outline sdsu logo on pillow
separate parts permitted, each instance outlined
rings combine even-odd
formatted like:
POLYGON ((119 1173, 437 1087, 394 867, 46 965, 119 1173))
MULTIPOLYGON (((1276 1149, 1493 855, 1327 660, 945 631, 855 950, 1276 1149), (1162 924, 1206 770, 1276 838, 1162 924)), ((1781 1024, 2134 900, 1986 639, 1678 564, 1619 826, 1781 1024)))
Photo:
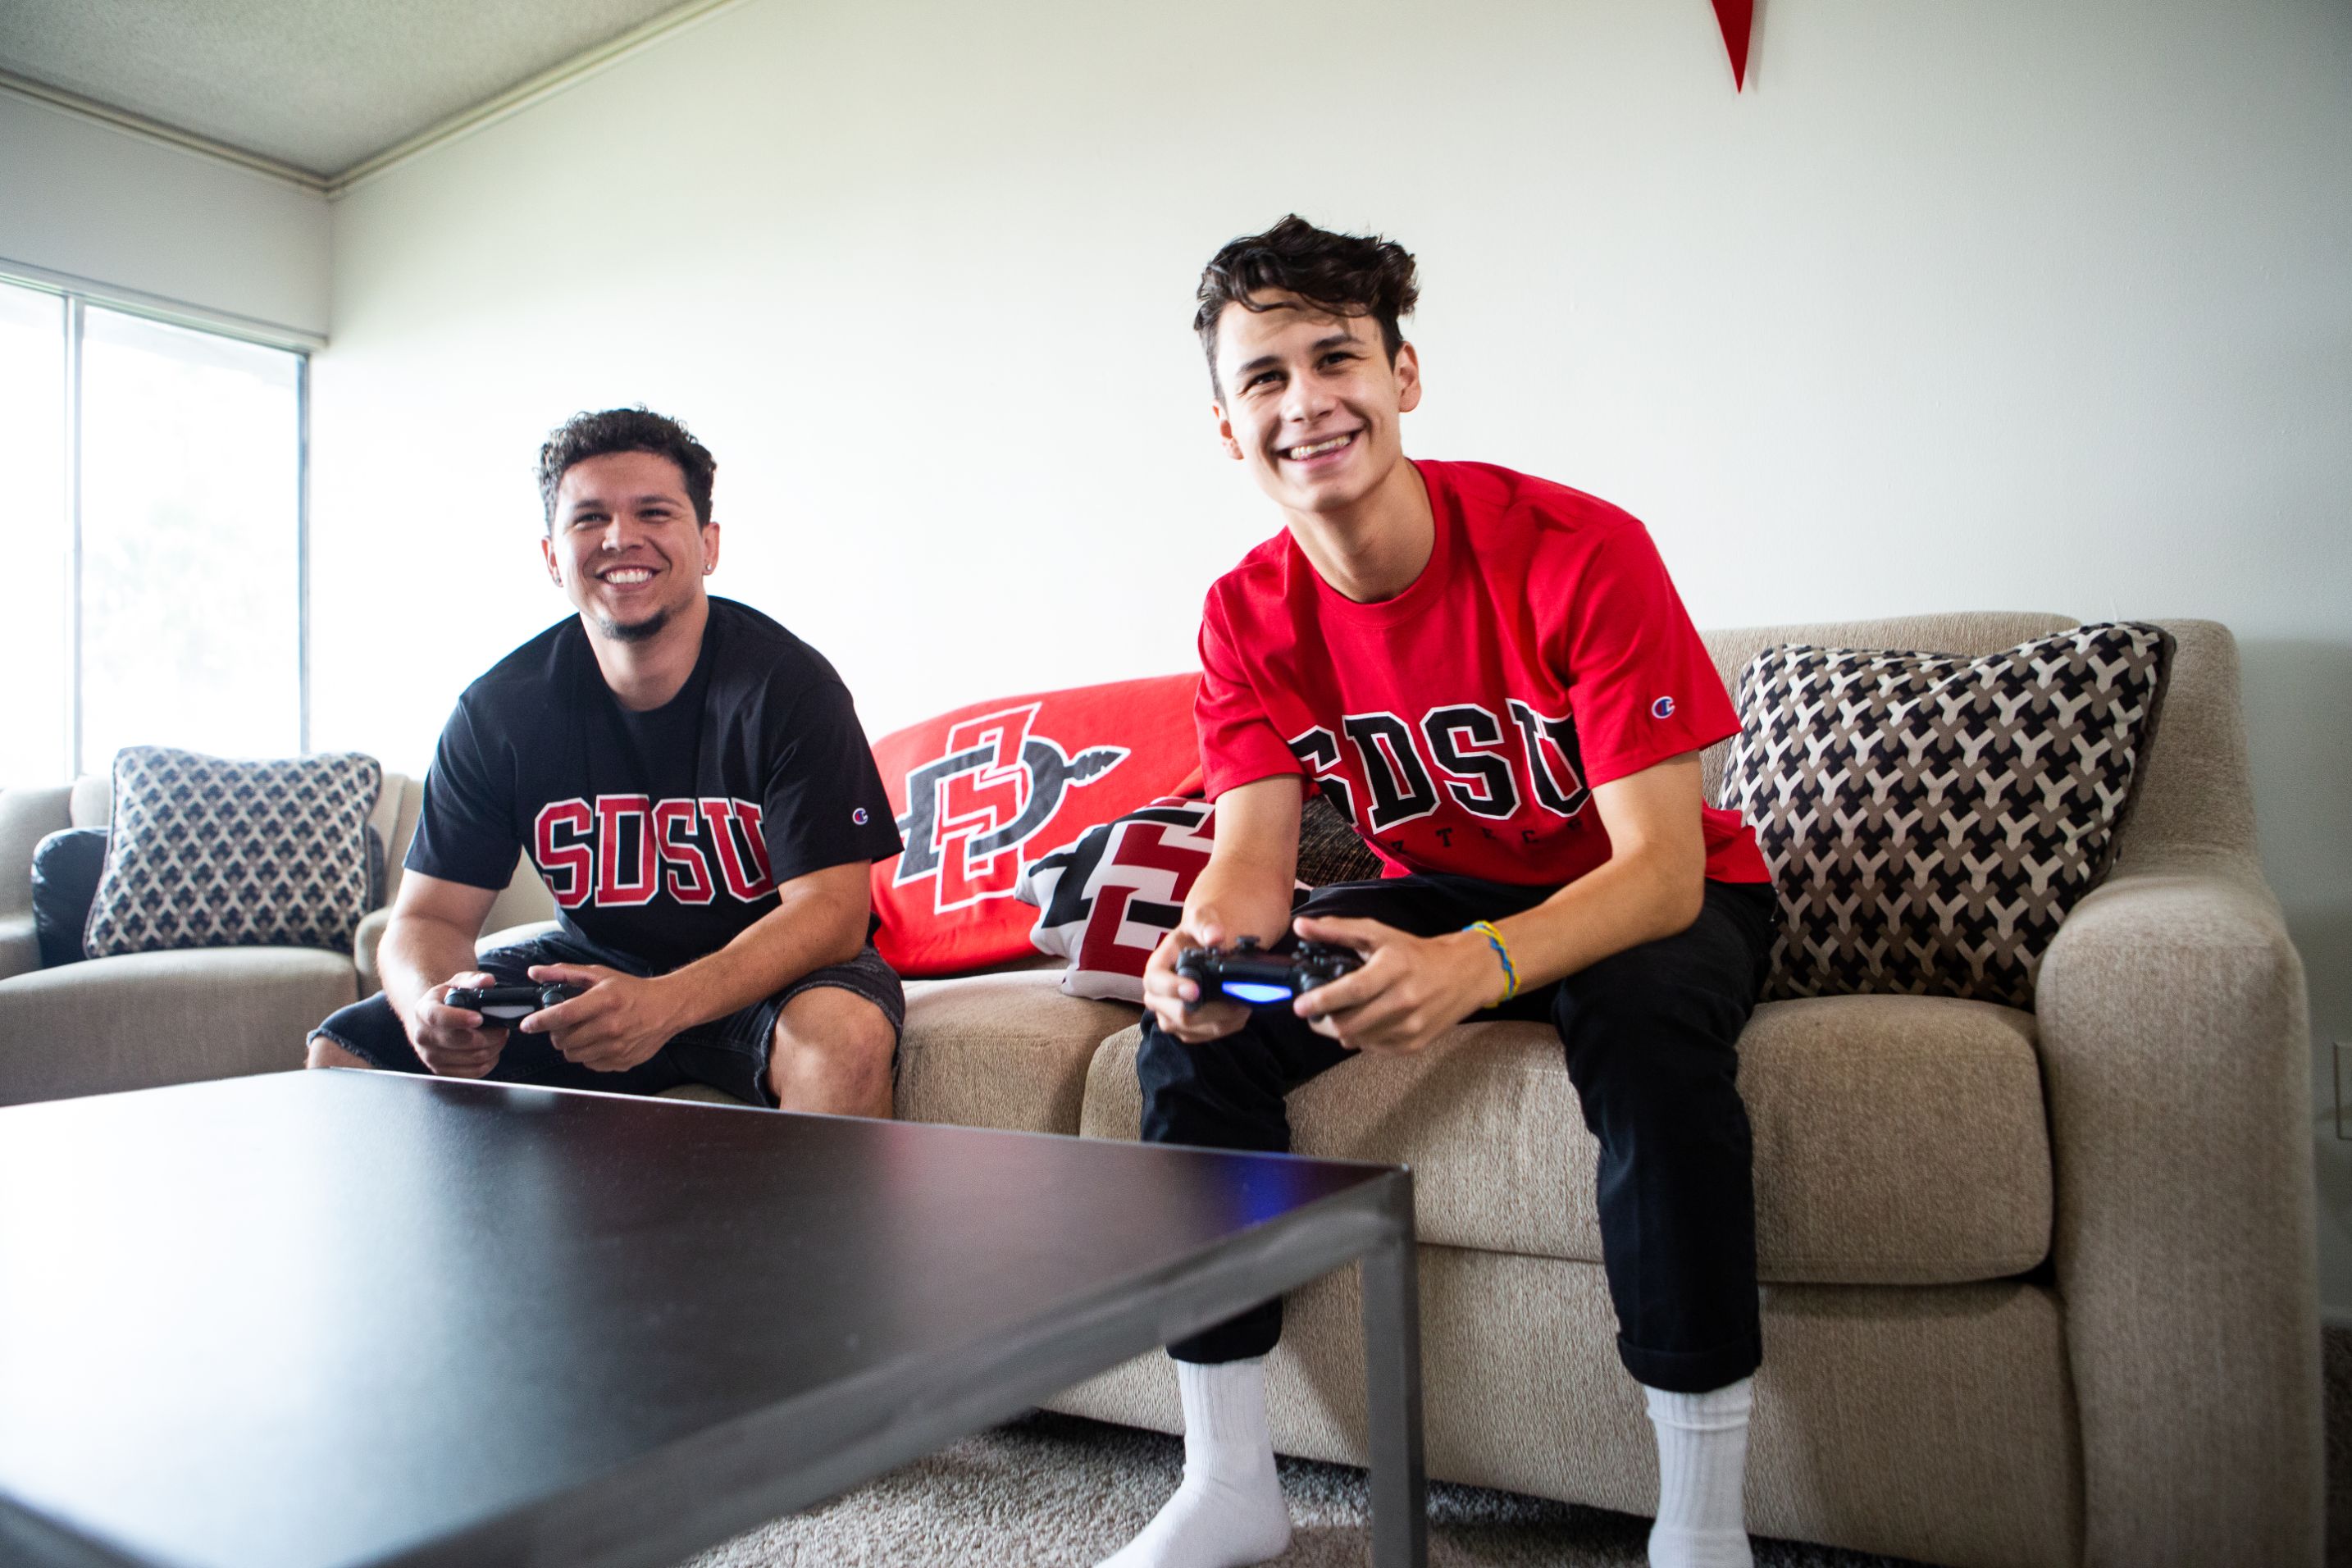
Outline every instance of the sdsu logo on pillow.
POLYGON ((1077 841, 1038 859, 1024 879, 1020 896, 1039 910, 1030 941, 1036 950, 1071 959, 1060 988, 1073 996, 1141 1002, 1143 968, 1160 940, 1180 921, 1184 899, 1211 858, 1214 807, 1203 800, 1167 797, 1117 820, 1087 830, 1077 841))
MULTIPOLYGON (((1162 937, 1180 922, 1184 900, 1212 856, 1215 808, 1203 799, 1166 797, 1115 821, 1089 829, 1076 842, 1037 859, 1024 877, 1020 896, 1039 910, 1030 939, 1036 950, 1070 959, 1060 989, 1074 996, 1141 1003, 1143 968, 1162 937)), ((1295 883, 1295 903, 1307 889, 1295 883)))
POLYGON ((910 977, 948 974, 1028 954, 1031 911, 1016 896, 1024 867, 1052 847, 1069 844, 1087 826, 1105 822, 1161 796, 1197 791, 1201 774, 1192 710, 1199 677, 1187 674, 1037 694, 972 705, 886 736, 873 746, 907 847, 897 859, 876 863, 873 880, 877 949, 900 974, 910 977))

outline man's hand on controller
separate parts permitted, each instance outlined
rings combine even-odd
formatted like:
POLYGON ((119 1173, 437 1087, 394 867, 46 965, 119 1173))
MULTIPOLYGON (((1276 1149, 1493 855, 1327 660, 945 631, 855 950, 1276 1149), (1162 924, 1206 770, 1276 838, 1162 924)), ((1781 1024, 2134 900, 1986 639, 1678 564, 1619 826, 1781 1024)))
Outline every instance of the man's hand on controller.
POLYGON ((685 1026, 677 1016, 659 980, 636 977, 598 965, 545 964, 532 966, 526 972, 532 982, 566 984, 584 987, 583 994, 521 1018, 516 1026, 526 1033, 547 1034, 559 1053, 574 1063, 598 1072, 623 1072, 649 1059, 685 1026))
POLYGON ((1291 1005, 1317 1031, 1350 1048, 1396 1054, 1419 1052, 1454 1025, 1497 999, 1506 982, 1490 944, 1476 932, 1457 932, 1432 938, 1418 937, 1368 919, 1300 918, 1293 928, 1303 940, 1342 945, 1363 954, 1363 965, 1330 983, 1301 994, 1291 1005))
POLYGON ((452 988, 478 988, 499 984, 494 976, 479 972, 462 972, 428 989, 413 1005, 406 1027, 412 1046, 429 1070, 439 1077, 480 1078, 493 1070, 507 1037, 505 1025, 475 1012, 448 1006, 442 999, 452 988))
POLYGON ((1177 955, 1188 949, 1219 946, 1225 939, 1221 921, 1205 911, 1198 917, 1189 917, 1160 941, 1149 960, 1143 975, 1144 1001, 1163 1031, 1188 1044, 1204 1043, 1236 1033, 1247 1022, 1250 1008, 1239 1003, 1215 1001, 1200 1005, 1200 985, 1176 973, 1177 955))

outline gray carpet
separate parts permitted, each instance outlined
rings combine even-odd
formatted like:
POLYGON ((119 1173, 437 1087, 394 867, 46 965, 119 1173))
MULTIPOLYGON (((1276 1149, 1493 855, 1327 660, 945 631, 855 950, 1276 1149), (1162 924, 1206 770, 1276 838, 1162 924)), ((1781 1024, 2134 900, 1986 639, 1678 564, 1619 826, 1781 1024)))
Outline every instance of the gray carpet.
MULTIPOLYGON (((688 1568, 945 1568, 974 1564, 1088 1565, 1113 1552, 1144 1524, 1177 1483, 1181 1456, 1179 1439, 1049 1414, 1037 1414, 963 1441, 806 1513, 772 1521, 695 1558, 688 1568)), ((1438 1568, 1642 1568, 1646 1519, 1476 1488, 1434 1483, 1430 1487, 1430 1562, 1438 1568)), ((1363 1564, 1370 1555, 1363 1473, 1343 1467, 1285 1459, 1281 1468, 1296 1533, 1281 1563, 1304 1568, 1363 1564)), ((2326 1333, 2330 1564, 2352 1563, 2352 1329, 2326 1333)), ((1758 1539, 1758 1568, 1900 1568, 1897 1560, 1793 1542, 1758 1539)))
MULTIPOLYGON (((1181 1442, 1165 1436, 1042 1413, 965 1440, 807 1513, 781 1519, 693 1559, 691 1568, 935 1568, 985 1563, 1085 1568, 1125 1544, 1172 1491, 1181 1472, 1181 1442)), ((1431 1563, 1454 1568, 1640 1568, 1648 1520, 1478 1488, 1434 1483, 1430 1487, 1431 1563)), ((1278 1562, 1299 1568, 1360 1568, 1370 1557, 1364 1473, 1344 1467, 1284 1458, 1280 1467, 1295 1527, 1292 1548, 1278 1562)), ((1759 1542, 1759 1568, 1891 1568, 1895 1560, 1786 1542, 1759 1542)))

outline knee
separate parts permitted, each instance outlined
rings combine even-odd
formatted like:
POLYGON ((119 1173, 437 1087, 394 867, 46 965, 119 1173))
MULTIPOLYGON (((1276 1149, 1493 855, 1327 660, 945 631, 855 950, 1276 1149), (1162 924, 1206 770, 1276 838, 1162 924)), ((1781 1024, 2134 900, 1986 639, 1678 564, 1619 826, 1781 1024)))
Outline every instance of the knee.
POLYGON ((818 1083, 855 1086, 870 1091, 877 1084, 887 1094, 898 1040, 898 1029, 875 1003, 840 987, 823 986, 795 995, 780 1013, 772 1037, 768 1080, 780 1103, 791 1108, 809 1086, 818 1083))
POLYGON ((1193 1049, 1160 1028, 1154 1017, 1148 1011, 1143 1017, 1135 1061, 1137 1075, 1147 1094, 1150 1092, 1154 1080, 1190 1074, 1194 1065, 1193 1049))
POLYGON ((371 1065, 323 1035, 314 1034, 307 1040, 304 1065, 306 1068, 365 1068, 371 1065))
POLYGON ((1173 1099, 1195 1098, 1215 1094, 1214 1081, 1221 1068, 1231 1071, 1231 1051, 1220 1053, 1218 1047, 1231 1046, 1230 1038, 1201 1044, 1188 1043, 1160 1028, 1150 1014, 1146 1014, 1135 1059, 1135 1070, 1149 1121, 1153 1105, 1173 1099))
POLYGON ((1709 996, 1660 977, 1654 984, 1613 987, 1573 998, 1564 994, 1554 1011, 1570 1076, 1592 1119, 1597 1114, 1641 1121, 1704 1116, 1710 1102, 1737 1098, 1738 1055, 1735 1043, 1744 1017, 1709 996))
POLYGON ((1290 1144, 1286 1100, 1287 1087, 1277 1061, 1254 1028, 1195 1045, 1165 1033, 1147 1018, 1135 1063, 1141 1100, 1139 1132, 1144 1141, 1253 1150, 1286 1151, 1290 1144))

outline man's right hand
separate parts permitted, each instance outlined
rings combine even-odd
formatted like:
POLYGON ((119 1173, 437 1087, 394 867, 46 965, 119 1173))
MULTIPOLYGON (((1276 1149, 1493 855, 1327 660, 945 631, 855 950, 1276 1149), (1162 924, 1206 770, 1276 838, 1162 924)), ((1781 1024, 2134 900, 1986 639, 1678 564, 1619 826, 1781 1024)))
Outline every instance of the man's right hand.
POLYGON ((1223 1000, 1201 1004, 1199 984, 1178 974, 1175 966, 1179 954, 1187 949, 1219 946, 1225 940, 1221 921, 1212 913, 1188 911, 1177 928, 1160 941, 1148 962, 1143 976, 1144 1002, 1163 1031, 1185 1043, 1205 1043, 1236 1033, 1248 1020, 1250 1010, 1245 1005, 1223 1000))
POLYGON ((406 1025, 411 1044, 426 1066, 435 1075, 473 1079, 484 1077, 494 1068, 507 1037, 507 1027, 474 1011, 448 1006, 442 999, 452 987, 483 988, 499 984, 495 976, 480 972, 462 972, 429 988, 414 1004, 406 1025))

